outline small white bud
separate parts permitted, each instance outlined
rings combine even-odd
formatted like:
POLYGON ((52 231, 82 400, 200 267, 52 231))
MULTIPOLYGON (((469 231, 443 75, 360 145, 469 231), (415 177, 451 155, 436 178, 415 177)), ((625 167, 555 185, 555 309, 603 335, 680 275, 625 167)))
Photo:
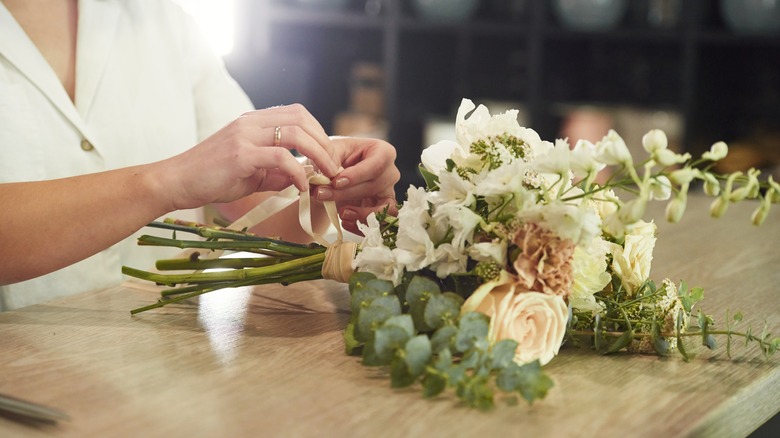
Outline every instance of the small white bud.
POLYGON ((726 211, 728 207, 729 203, 728 199, 723 196, 719 196, 719 197, 715 199, 712 203, 710 207, 710 213, 712 217, 716 218, 720 218, 726 211))
POLYGON ((724 142, 720 141, 712 144, 710 151, 706 152, 702 154, 702 158, 707 160, 716 161, 720 160, 726 157, 728 153, 728 145, 724 142))
POLYGON ((666 217, 668 222, 675 223, 679 222, 683 215, 685 211, 686 207, 687 196, 680 196, 674 198, 667 204, 666 213, 666 217))
POLYGON ((714 175, 710 173, 703 173, 702 177, 704 181, 704 192, 709 196, 718 196, 720 193, 720 188, 721 190, 720 184, 714 175))

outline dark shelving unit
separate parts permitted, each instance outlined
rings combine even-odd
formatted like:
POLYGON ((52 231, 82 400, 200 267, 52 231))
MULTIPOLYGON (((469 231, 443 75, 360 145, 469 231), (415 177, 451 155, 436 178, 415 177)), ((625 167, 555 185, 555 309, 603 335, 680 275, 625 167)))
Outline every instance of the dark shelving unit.
POLYGON ((297 101, 304 104, 330 132, 334 116, 348 106, 350 67, 359 60, 381 64, 384 71, 385 115, 389 123, 388 140, 398 148, 397 164, 403 175, 398 192, 404 192, 408 184, 421 184, 416 168, 422 145, 424 121, 431 116, 451 117, 461 98, 521 101, 530 116, 530 124, 545 140, 557 137, 560 120, 555 108, 561 105, 590 104, 630 105, 650 109, 672 109, 684 118, 683 146, 693 152, 701 152, 716 140, 731 141, 756 130, 780 128, 780 35, 747 35, 730 32, 718 16, 717 0, 683 0, 680 22, 672 28, 653 28, 640 21, 643 1, 631 1, 629 13, 615 30, 599 32, 579 32, 566 29, 555 20, 550 1, 528 0, 521 14, 505 14, 498 10, 501 0, 485 0, 473 19, 465 23, 442 23, 419 20, 405 0, 383 0, 378 14, 366 14, 366 0, 353 0, 345 11, 307 8, 292 1, 260 2, 245 1, 242 5, 242 27, 248 29, 246 40, 239 41, 236 58, 249 61, 226 61, 258 108, 297 101))

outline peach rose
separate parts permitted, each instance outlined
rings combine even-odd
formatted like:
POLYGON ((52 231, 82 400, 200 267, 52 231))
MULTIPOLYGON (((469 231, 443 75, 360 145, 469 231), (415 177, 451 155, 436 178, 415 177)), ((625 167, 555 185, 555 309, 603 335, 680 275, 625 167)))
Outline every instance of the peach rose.
POLYGON ((464 303, 460 312, 477 311, 490 317, 489 339, 493 343, 506 339, 515 340, 518 344, 514 359, 517 364, 528 363, 538 359, 543 366, 547 363, 558 353, 564 336, 568 315, 568 309, 563 297, 536 292, 527 292, 519 289, 514 277, 503 270, 498 279, 481 285, 464 303))

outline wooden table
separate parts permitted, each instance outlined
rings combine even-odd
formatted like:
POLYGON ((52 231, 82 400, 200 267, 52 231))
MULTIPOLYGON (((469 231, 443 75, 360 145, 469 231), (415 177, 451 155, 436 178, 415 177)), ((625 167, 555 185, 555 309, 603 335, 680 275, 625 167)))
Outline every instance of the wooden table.
MULTIPOLYGON (((426 401, 418 389, 392 390, 384 370, 362 366, 357 358, 344 355, 341 333, 349 319, 346 287, 325 280, 287 287, 269 286, 217 292, 185 304, 159 309, 131 317, 128 310, 157 300, 154 292, 126 286, 75 296, 0 314, 0 391, 64 409, 73 419, 53 425, 31 426, 0 416, 0 436, 450 436, 745 436, 780 410, 780 370, 777 356, 766 362, 755 348, 736 347, 733 361, 726 358, 723 346, 713 353, 703 351, 689 364, 676 357, 618 355, 606 357, 568 347, 546 367, 556 382, 547 399, 528 407, 524 402, 512 407, 500 398, 494 411, 483 412, 463 407, 451 394, 426 401)), ((749 205, 733 208, 720 220, 709 219, 705 201, 693 198, 682 224, 667 225, 659 208, 654 209, 660 228, 652 278, 685 279, 706 289, 703 308, 721 322, 727 309, 742 310, 759 333, 764 321, 780 336, 780 258, 777 247, 780 238, 780 211, 774 211, 762 229, 749 225, 749 205)))

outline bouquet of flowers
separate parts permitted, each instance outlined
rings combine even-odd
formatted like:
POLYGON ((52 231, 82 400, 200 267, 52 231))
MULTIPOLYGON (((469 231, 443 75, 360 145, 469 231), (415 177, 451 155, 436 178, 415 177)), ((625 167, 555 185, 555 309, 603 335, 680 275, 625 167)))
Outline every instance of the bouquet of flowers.
MULTIPOLYGON (((420 383, 425 396, 435 396, 450 387, 469 405, 482 408, 492 406, 495 391, 515 392, 529 402, 543 398, 553 383, 542 367, 557 355, 562 344, 587 345, 604 354, 622 351, 667 355, 676 350, 687 360, 684 338, 700 339, 707 348, 714 348, 716 335, 756 342, 767 357, 780 347, 780 338, 734 330, 739 314, 723 330, 715 330, 713 317, 694 311, 694 305, 704 297, 701 289, 664 279, 658 284, 649 279, 656 225, 642 220, 648 201, 667 201, 666 218, 674 223, 683 216, 692 184, 701 184, 706 195, 712 196, 711 215, 720 217, 732 203, 747 199, 759 200, 751 221, 758 226, 764 221, 772 204, 780 201, 780 185, 770 177, 761 183, 758 170, 721 175, 711 172, 713 164, 727 155, 727 144, 718 142, 698 159, 669 150, 664 132, 650 130, 641 141, 648 156, 636 163, 623 139, 613 130, 595 144, 581 139, 571 146, 567 140, 543 141, 535 131, 518 125, 516 110, 491 116, 487 108, 463 99, 456 119, 456 139, 429 146, 420 157, 426 187, 410 187, 396 217, 376 214, 360 230, 365 234, 352 263, 355 272, 349 279, 352 317, 344 333, 347 354, 361 354, 364 365, 388 367, 394 388, 420 383)), ((159 225, 206 236, 207 241, 156 240, 142 237, 141 243, 260 252, 262 258, 164 261, 158 267, 169 265, 197 270, 191 274, 156 274, 125 268, 127 274, 168 285, 185 285, 162 293, 189 296, 237 285, 292 282, 319 278, 326 248, 318 245, 304 247, 257 237, 242 231, 215 229, 203 226, 169 224, 159 225), (232 269, 220 272, 199 272, 214 265, 232 269)), ((172 302, 167 298, 140 311, 172 302)))

